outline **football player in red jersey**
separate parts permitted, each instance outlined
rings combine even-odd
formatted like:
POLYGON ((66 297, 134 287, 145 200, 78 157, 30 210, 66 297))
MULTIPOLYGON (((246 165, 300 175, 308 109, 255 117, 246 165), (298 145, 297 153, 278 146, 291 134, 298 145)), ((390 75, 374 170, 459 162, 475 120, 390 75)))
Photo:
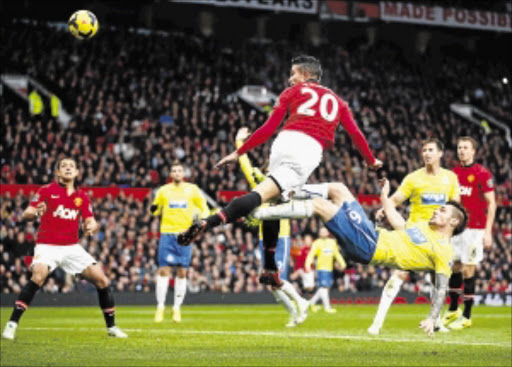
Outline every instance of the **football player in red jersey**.
MULTIPOLYGON (((334 144, 334 133, 340 123, 345 129, 370 168, 379 169, 383 163, 374 157, 363 134, 359 129, 346 102, 329 89, 319 84, 322 72, 319 61, 311 56, 300 56, 293 59, 289 81, 291 87, 282 92, 269 119, 247 139, 243 145, 217 163, 215 168, 236 162, 239 156, 267 141, 285 119, 284 125, 272 145, 268 178, 259 184, 248 194, 234 200, 226 207, 214 215, 194 223, 189 229, 178 236, 178 244, 188 245, 206 230, 222 224, 231 222, 250 213, 261 204, 277 197, 281 194, 286 197, 300 190, 322 159, 323 150, 331 148, 334 144)), ((273 274, 264 278, 272 285, 280 280, 273 274)))
POLYGON ((449 283, 450 306, 448 312, 443 316, 443 321, 446 326, 453 330, 463 329, 471 326, 471 309, 474 301, 475 285, 475 266, 483 260, 483 248, 489 248, 492 244, 492 230, 496 209, 496 204, 493 180, 491 172, 481 165, 474 162, 477 144, 472 137, 460 137, 457 144, 457 152, 460 164, 453 169, 459 180, 461 202, 469 214, 468 228, 462 233, 452 239, 455 254, 453 271, 449 283), (464 283, 464 313, 458 309, 458 302, 462 283, 464 283))
POLYGON ((95 260, 79 243, 79 224, 82 217, 84 232, 89 236, 98 230, 98 225, 94 218, 89 198, 87 194, 75 186, 75 180, 79 173, 75 159, 66 157, 59 160, 56 167, 57 181, 41 187, 23 214, 23 219, 28 221, 40 219, 40 224, 35 243, 34 259, 31 265, 32 275, 31 279, 23 288, 15 304, 10 320, 7 324, 2 335, 7 339, 14 339, 15 334, 20 318, 31 302, 35 294, 44 283, 48 275, 58 266, 70 274, 79 274, 97 287, 100 306, 103 312, 107 328, 108 335, 119 338, 127 338, 126 334, 115 325, 115 304, 109 281, 101 267, 95 260))

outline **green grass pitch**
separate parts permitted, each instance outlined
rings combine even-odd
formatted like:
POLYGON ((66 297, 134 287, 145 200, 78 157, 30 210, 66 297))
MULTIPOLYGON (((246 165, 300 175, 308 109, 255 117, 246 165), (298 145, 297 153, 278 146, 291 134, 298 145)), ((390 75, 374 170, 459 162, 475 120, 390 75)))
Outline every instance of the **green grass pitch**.
MULTIPOLYGON (((475 307, 472 328, 446 334, 438 334, 431 340, 418 328, 419 321, 428 313, 428 306, 397 305, 391 308, 388 318, 380 336, 372 337, 366 333, 376 310, 376 306, 337 306, 337 314, 311 313, 305 323, 293 329, 284 328, 288 316, 280 305, 256 306, 226 305, 222 306, 187 306, 182 309, 183 321, 179 324, 172 323, 168 311, 164 323, 158 324, 153 323, 154 307, 138 307, 118 306, 117 311, 117 324, 130 335, 128 339, 108 339, 99 307, 30 308, 23 317, 14 341, 1 339, 1 366, 164 366, 168 365, 191 366, 245 365, 258 366, 376 366, 380 365, 419 366, 512 366, 511 307, 475 307)), ((1 308, 2 330, 9 317, 11 308, 1 308)))

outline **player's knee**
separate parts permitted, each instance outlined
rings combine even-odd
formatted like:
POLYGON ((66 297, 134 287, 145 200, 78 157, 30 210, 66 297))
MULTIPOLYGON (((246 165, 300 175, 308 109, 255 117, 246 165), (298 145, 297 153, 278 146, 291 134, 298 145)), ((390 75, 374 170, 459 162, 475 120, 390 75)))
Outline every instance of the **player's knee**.
POLYGON ((46 275, 33 273, 31 279, 32 281, 41 287, 43 284, 46 278, 46 275))
POLYGON ((167 277, 170 276, 171 272, 171 271, 170 267, 160 267, 158 270, 158 275, 163 277, 167 277))
POLYGON ((95 280, 95 284, 98 289, 102 289, 108 287, 110 284, 110 282, 108 278, 104 275, 102 276, 101 276, 95 280))
POLYGON ((339 209, 339 206, 337 206, 331 202, 325 199, 321 198, 316 198, 312 200, 313 204, 313 215, 317 215, 321 218, 324 223, 328 221, 335 216, 339 209))
POLYGON ((187 276, 187 268, 178 268, 177 273, 177 277, 180 278, 186 278, 187 276))
POLYGON ((351 201, 355 200, 352 194, 346 186, 341 183, 338 182, 334 183, 328 183, 328 196, 331 201, 336 205, 341 206, 344 201, 351 201))
POLYGON ((46 266, 44 265, 38 264, 33 267, 32 272, 31 280, 40 286, 42 286, 48 274, 48 270, 46 266))

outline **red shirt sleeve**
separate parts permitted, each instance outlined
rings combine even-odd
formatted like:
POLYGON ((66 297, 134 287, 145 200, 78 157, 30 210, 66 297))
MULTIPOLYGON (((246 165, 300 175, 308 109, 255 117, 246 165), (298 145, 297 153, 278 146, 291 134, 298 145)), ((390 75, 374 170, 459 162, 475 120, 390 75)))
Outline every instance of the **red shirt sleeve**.
POLYGON ((490 192, 495 190, 492 175, 489 170, 483 169, 480 178, 483 192, 486 193, 486 192, 490 192))
POLYGON ((82 218, 85 219, 92 217, 93 217, 93 215, 92 204, 91 204, 89 196, 85 193, 82 194, 83 202, 81 212, 82 218))
POLYGON ((31 199, 29 205, 29 206, 36 207, 39 203, 44 202, 47 200, 47 193, 48 191, 46 186, 42 186, 37 192, 31 199))
POLYGON ((243 155, 248 151, 266 142, 273 134, 282 122, 288 111, 288 102, 291 89, 289 88, 280 95, 271 115, 263 125, 255 131, 237 151, 239 155, 243 155))
POLYGON ((376 160, 372 153, 370 149, 367 141, 357 125, 350 110, 350 109, 344 101, 340 101, 341 108, 340 111, 340 121, 342 125, 349 135, 353 144, 358 150, 365 160, 367 164, 372 165, 376 160))

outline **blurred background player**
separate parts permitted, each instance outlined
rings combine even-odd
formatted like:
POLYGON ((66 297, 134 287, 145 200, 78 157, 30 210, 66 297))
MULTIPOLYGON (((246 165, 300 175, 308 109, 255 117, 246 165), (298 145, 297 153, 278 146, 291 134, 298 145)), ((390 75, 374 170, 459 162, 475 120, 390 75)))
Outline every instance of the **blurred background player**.
POLYGON ((2 335, 6 339, 14 339, 19 320, 50 273, 60 266, 66 273, 73 275, 79 274, 97 287, 99 303, 103 313, 109 337, 126 338, 126 334, 115 325, 115 303, 109 280, 98 263, 79 243, 79 233, 80 217, 83 222, 83 228, 87 237, 98 231, 98 224, 94 218, 89 198, 85 191, 78 189, 74 183, 79 173, 75 159, 65 157, 59 160, 56 167, 57 181, 40 188, 23 213, 23 220, 28 221, 40 219, 40 224, 35 242, 34 257, 31 267, 32 273, 31 279, 22 289, 16 302, 9 321, 6 326, 2 335))
POLYGON ((328 313, 336 313, 336 309, 332 308, 330 302, 329 291, 332 285, 333 277, 333 269, 334 261, 337 261, 341 269, 342 270, 346 268, 346 264, 340 253, 335 239, 329 237, 329 231, 323 226, 319 231, 319 238, 313 242, 312 248, 307 257, 305 265, 306 269, 312 269, 313 260, 316 256, 317 259, 316 264, 317 276, 317 280, 319 288, 313 297, 309 301, 311 307, 313 312, 318 311, 318 306, 315 305, 319 299, 322 301, 324 307, 324 311, 328 313))
POLYGON ((463 329, 471 326, 471 311, 474 300, 475 286, 475 266, 483 260, 483 248, 489 249, 492 244, 492 231, 496 210, 496 204, 493 179, 491 172, 481 165, 474 162, 477 145, 476 141, 470 137, 460 137, 457 144, 457 152, 460 164, 453 169, 458 178, 460 189, 461 203, 468 212, 469 217, 468 228, 461 234, 451 239, 455 254, 453 272, 449 282, 450 307, 443 318, 443 324, 453 330, 463 329), (464 313, 457 307, 462 284, 464 284, 463 290, 464 294, 464 313))
POLYGON ((302 285, 304 292, 304 296, 307 298, 311 298, 314 290, 315 282, 314 271, 305 267, 306 260, 308 255, 311 250, 313 238, 310 234, 306 234, 303 238, 300 248, 299 253, 295 258, 294 267, 294 273, 291 275, 291 279, 301 278, 302 285))
MULTIPOLYGON (((286 219, 270 221, 264 221, 259 224, 259 238, 260 252, 262 255, 263 271, 272 272, 278 271, 281 284, 272 285, 272 291, 277 301, 282 303, 289 313, 290 317, 287 327, 293 327, 305 321, 308 304, 306 300, 300 296, 294 288, 292 284, 287 281, 289 268, 290 248, 290 221, 286 219), (273 227, 279 226, 278 238, 274 238, 273 227), (292 301, 292 299, 297 305, 298 311, 292 301)), ((252 165, 246 153, 239 157, 239 164, 251 188, 254 188, 257 184, 265 179, 265 175, 257 168, 252 165)), ((235 138, 237 147, 242 146, 244 141, 249 135, 249 130, 246 128, 240 128, 235 138)))
POLYGON ((195 184, 184 182, 184 166, 178 161, 174 161, 171 167, 171 174, 172 182, 159 188, 150 209, 152 214, 161 218, 160 231, 161 235, 158 250, 158 270, 156 278, 156 290, 157 308, 155 316, 155 322, 162 322, 164 318, 166 297, 171 273, 171 267, 177 267, 174 285, 174 303, 172 311, 172 321, 181 322, 181 307, 187 290, 187 272, 191 259, 191 247, 185 247, 177 245, 177 234, 188 228, 196 217, 205 218, 209 213, 207 203, 200 189, 195 184))
MULTIPOLYGON (((390 198, 395 207, 409 199, 410 205, 409 225, 421 221, 428 221, 436 210, 450 200, 459 201, 459 189, 456 175, 452 172, 441 167, 441 160, 443 156, 444 145, 438 140, 431 138, 424 141, 422 147, 422 156, 425 166, 407 175, 395 193, 390 198)), ((376 316, 368 331, 371 335, 378 335, 386 317, 388 311, 403 283, 407 279, 408 273, 403 271, 395 270, 384 287, 376 316)), ((381 208, 377 214, 377 219, 381 219, 384 212, 381 208)))
POLYGON ((364 264, 381 265, 414 271, 435 271, 435 284, 432 294, 431 311, 429 317, 421 322, 420 326, 429 336, 433 335, 435 323, 439 316, 444 302, 451 270, 453 251, 450 241, 453 235, 461 234, 467 223, 467 215, 465 209, 457 201, 448 201, 437 209, 428 220, 406 223, 396 209, 395 203, 389 197, 390 186, 387 178, 380 181, 382 188, 380 198, 383 205, 384 213, 394 230, 390 231, 382 228, 377 229, 369 219, 361 206, 345 185, 338 184, 342 189, 342 193, 330 201, 323 198, 315 198, 298 205, 292 201, 254 213, 256 218, 269 219, 278 216, 285 218, 307 218, 315 215, 320 217, 331 234, 335 236, 345 258, 364 264))
POLYGON ((216 214, 195 223, 185 232, 180 234, 178 240, 181 245, 187 245, 195 238, 211 228, 230 222, 247 215, 260 205, 282 194, 286 195, 293 191, 298 191, 304 186, 310 175, 320 164, 324 150, 333 147, 336 127, 341 124, 371 169, 379 169, 383 164, 374 157, 363 134, 358 127, 346 102, 329 89, 319 84, 322 74, 322 70, 319 60, 311 56, 299 56, 292 60, 289 82, 291 86, 281 93, 271 115, 262 127, 256 130, 241 147, 219 161, 215 167, 237 162, 239 156, 267 141, 285 119, 284 126, 272 144, 268 177, 249 193, 233 200, 224 208, 216 214))

